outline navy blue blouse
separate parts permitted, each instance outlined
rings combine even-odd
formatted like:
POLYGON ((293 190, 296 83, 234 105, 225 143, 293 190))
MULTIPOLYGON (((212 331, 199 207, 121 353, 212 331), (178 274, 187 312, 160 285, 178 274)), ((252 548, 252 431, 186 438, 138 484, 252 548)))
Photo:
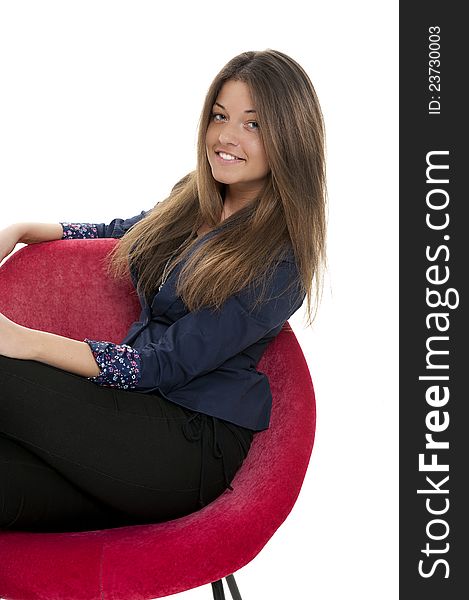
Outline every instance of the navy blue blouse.
MULTIPOLYGON (((159 291, 155 293, 150 304, 140 294, 141 313, 138 321, 134 322, 120 344, 85 338, 101 371, 99 376, 87 378, 100 385, 156 394, 192 410, 214 416, 256 431, 269 427, 272 397, 267 376, 255 369, 268 345, 280 331, 283 325, 302 305, 305 295, 300 285, 292 249, 289 255, 280 262, 266 290, 265 300, 253 310, 252 306, 260 290, 251 285, 228 298, 219 311, 208 308, 190 312, 175 291, 175 285, 182 263, 174 268, 159 291)), ((108 224, 74 223, 62 222, 63 239, 121 237, 150 211, 142 211, 139 215, 126 219, 116 218, 108 224)), ((190 251, 219 230, 219 226, 197 240, 190 251)), ((136 285, 135 273, 131 271, 132 281, 136 285)))

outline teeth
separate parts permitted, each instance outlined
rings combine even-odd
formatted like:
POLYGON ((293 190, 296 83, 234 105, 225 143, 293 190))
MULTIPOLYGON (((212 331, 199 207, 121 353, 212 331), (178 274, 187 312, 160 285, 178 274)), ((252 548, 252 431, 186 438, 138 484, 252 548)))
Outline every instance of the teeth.
POLYGON ((225 160, 235 160, 238 158, 236 157, 231 155, 223 152, 219 152, 219 156, 220 156, 225 160))

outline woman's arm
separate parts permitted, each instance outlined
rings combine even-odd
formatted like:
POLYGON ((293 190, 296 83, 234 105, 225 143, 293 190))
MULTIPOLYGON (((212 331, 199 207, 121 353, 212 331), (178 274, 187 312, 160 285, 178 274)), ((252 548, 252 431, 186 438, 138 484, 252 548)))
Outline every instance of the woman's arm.
POLYGON ((146 211, 144 210, 137 215, 126 219, 120 218, 113 219, 109 224, 103 223, 78 223, 60 222, 63 229, 63 239, 103 238, 120 238, 134 225, 150 213, 150 210, 146 211))
POLYGON ((88 344, 83 342, 58 335, 42 331, 29 329, 29 344, 31 355, 31 360, 35 360, 64 370, 79 375, 86 377, 94 377, 100 374, 100 369, 88 344))
POLYGON ((60 239, 63 233, 62 228, 60 224, 28 223, 17 223, 0 230, 0 262, 11 254, 18 243, 25 243, 27 244, 60 239))
POLYGON ((36 360, 84 377, 94 377, 100 373, 100 369, 88 344, 84 342, 54 334, 24 327, 12 321, 0 312, 0 354, 12 358, 27 360, 36 360))
POLYGON ((117 238, 122 237, 125 232, 151 211, 142 211, 139 215, 127 219, 117 218, 112 221, 108 224, 102 223, 77 223, 61 222, 54 224, 31 222, 21 222, 10 225, 7 229, 13 232, 17 239, 17 243, 31 244, 55 240, 84 238, 111 237, 117 238))
POLYGON ((18 243, 31 244, 42 242, 62 239, 63 233, 63 229, 60 223, 54 224, 31 222, 23 222, 14 224, 11 226, 17 233, 18 243))
MULTIPOLYGON (((285 321, 302 305, 305 295, 301 288, 295 263, 282 262, 277 268, 267 287, 266 299, 254 310, 253 305, 260 292, 260 285, 250 286, 229 297, 218 312, 206 307, 186 314, 177 320, 156 340, 136 349, 129 345, 86 339, 101 370, 100 376, 91 379, 95 384, 147 392, 159 389, 167 393, 183 386, 193 379, 216 369, 228 360, 270 334, 276 335, 285 321)), ((150 321, 149 328, 157 325, 150 321)))

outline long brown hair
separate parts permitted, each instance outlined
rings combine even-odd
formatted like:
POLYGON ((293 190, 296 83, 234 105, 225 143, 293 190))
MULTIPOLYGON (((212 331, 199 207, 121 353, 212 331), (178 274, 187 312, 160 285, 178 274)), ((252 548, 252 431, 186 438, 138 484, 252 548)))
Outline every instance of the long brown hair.
POLYGON ((196 170, 188 174, 177 183, 167 198, 155 205, 149 213, 123 236, 110 254, 109 272, 117 277, 125 276, 130 264, 138 268, 138 290, 150 300, 161 282, 164 265, 173 252, 182 245, 182 250, 170 265, 175 266, 186 258, 195 238, 190 239, 204 222, 211 228, 220 226, 225 186, 214 180, 206 153, 205 137, 214 103, 224 83, 229 80, 240 80, 248 85, 257 113, 256 119, 270 169, 263 189, 255 199, 223 221, 218 231, 193 250, 177 277, 176 291, 191 312, 203 306, 220 307, 227 298, 255 280, 265 282, 289 247, 293 248, 301 286, 307 297, 308 325, 315 318, 322 288, 323 270, 325 266, 326 222, 325 136, 322 113, 314 88, 307 74, 298 63, 282 52, 268 49, 241 53, 226 64, 214 79, 206 95, 199 124, 196 170), (315 294, 314 313, 312 318, 312 299, 313 281, 315 294))

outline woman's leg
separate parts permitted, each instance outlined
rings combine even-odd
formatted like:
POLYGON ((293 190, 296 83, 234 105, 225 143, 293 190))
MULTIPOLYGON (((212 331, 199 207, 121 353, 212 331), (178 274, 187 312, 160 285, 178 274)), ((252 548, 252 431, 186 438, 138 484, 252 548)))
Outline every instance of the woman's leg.
POLYGON ((55 469, 13 440, 0 434, 0 529, 8 529, 34 531, 78 531, 115 526, 119 521, 119 514, 113 519, 109 509, 80 490, 58 473, 55 469))
POLYGON ((45 463, 98 506, 108 508, 110 519, 120 515, 122 524, 156 522, 178 517, 198 509, 202 482, 205 501, 211 501, 227 488, 226 469, 228 463, 228 477, 232 478, 244 459, 245 453, 236 436, 224 429, 219 445, 223 447, 223 457, 209 450, 217 443, 216 432, 205 426, 199 444, 184 433, 184 426, 195 413, 157 396, 98 386, 84 378, 36 361, 24 361, 0 356, 0 432, 45 463))

